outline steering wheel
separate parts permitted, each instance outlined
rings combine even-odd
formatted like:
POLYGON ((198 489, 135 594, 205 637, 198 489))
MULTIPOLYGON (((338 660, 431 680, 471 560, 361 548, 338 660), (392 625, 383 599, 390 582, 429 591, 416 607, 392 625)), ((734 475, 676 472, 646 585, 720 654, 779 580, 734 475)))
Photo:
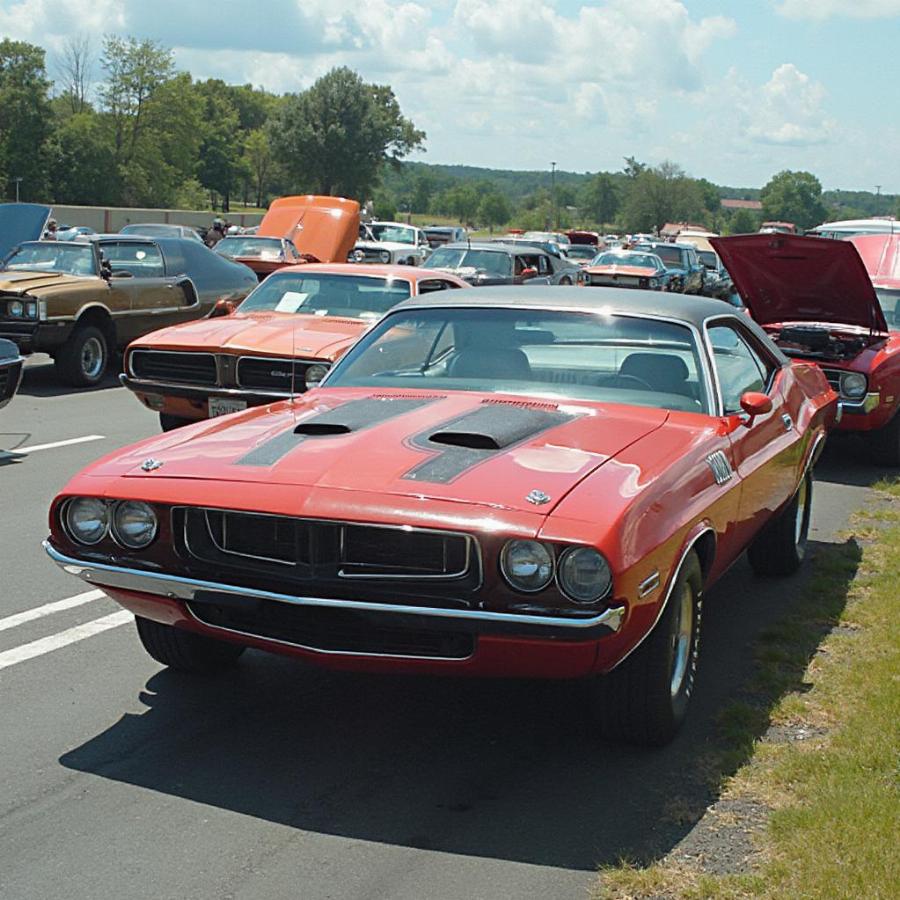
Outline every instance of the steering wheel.
POLYGON ((654 391, 655 390, 649 383, 638 377, 628 374, 616 374, 603 379, 599 382, 597 386, 604 387, 622 387, 626 389, 635 387, 640 390, 654 391))

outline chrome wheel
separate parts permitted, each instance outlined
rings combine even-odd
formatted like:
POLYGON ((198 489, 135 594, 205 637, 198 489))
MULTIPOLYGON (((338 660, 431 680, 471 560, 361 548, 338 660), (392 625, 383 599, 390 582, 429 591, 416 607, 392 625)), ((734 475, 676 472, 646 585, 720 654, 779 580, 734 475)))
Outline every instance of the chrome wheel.
POLYGON ((678 695, 683 685, 688 668, 693 633, 694 613, 693 592, 690 584, 686 582, 682 586, 679 597, 675 598, 677 602, 676 613, 677 618, 673 630, 673 656, 672 674, 670 684, 670 693, 673 698, 678 695))
POLYGON ((84 342, 81 353, 81 365, 84 376, 90 379, 95 379, 99 377, 102 372, 105 361, 104 357, 105 355, 103 346, 100 340, 95 337, 90 337, 84 342))
POLYGON ((802 542, 805 525, 807 518, 807 509, 809 498, 809 493, 808 478, 804 477, 801 481, 797 494, 797 499, 795 525, 795 545, 799 546, 802 542))

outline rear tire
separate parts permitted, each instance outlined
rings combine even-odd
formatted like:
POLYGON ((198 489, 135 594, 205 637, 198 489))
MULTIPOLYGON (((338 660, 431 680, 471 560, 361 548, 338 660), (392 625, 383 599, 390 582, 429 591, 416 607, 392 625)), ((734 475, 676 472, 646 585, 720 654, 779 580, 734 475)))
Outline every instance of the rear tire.
POLYGON ((167 432, 191 423, 192 420, 161 412, 159 416, 160 427, 163 432, 167 432))
POLYGON ((748 549, 748 560, 755 573, 764 576, 784 576, 792 574, 800 567, 805 554, 811 511, 813 486, 811 473, 807 472, 790 502, 777 518, 768 523, 758 535, 748 549))
POLYGON ((702 604, 702 572, 697 555, 692 551, 685 557, 662 615, 651 632, 635 651, 613 671, 596 679, 593 686, 593 697, 599 729, 604 738, 644 746, 663 746, 673 739, 684 720, 694 688, 698 660, 702 604))
POLYGON ((234 664, 246 647, 213 639, 137 616, 135 618, 139 638, 144 648, 152 658, 166 666, 181 671, 200 673, 214 672, 234 664))
POLYGON ((91 325, 83 325, 75 328, 68 340, 56 353, 55 364, 58 375, 67 384, 78 387, 88 387, 96 385, 103 379, 109 363, 110 353, 107 335, 98 327, 91 325))

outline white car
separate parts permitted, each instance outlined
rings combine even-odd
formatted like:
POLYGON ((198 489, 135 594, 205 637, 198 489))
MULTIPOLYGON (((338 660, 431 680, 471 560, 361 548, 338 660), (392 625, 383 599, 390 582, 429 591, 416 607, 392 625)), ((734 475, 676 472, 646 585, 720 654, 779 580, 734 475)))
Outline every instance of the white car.
POLYGON ((425 232, 420 228, 402 223, 374 221, 360 225, 360 237, 348 257, 349 262, 419 265, 430 255, 431 249, 425 232))

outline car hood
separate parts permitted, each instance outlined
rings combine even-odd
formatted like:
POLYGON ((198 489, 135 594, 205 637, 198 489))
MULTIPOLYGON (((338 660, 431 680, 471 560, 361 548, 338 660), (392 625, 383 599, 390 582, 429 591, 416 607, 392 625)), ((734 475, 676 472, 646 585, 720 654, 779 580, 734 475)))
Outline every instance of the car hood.
POLYGON ((29 294, 41 296, 67 290, 72 287, 83 287, 92 283, 100 284, 105 288, 107 283, 95 276, 77 276, 61 273, 36 272, 23 270, 0 271, 0 291, 7 293, 29 294))
POLYGON ((881 288, 900 289, 900 234, 873 234, 853 236, 850 241, 856 248, 874 285, 881 288))
POLYGON ((368 389, 323 388, 312 391, 293 401, 262 407, 224 419, 200 423, 147 441, 98 462, 86 475, 248 482, 297 488, 299 498, 319 489, 399 496, 418 501, 432 499, 546 514, 585 477, 639 439, 661 427, 669 415, 666 410, 597 404, 561 404, 479 393, 376 392, 368 389), (161 464, 152 472, 144 472, 142 464, 150 457, 161 464))
POLYGON ((360 319, 261 312, 242 314, 238 312, 228 316, 198 320, 158 330, 134 342, 130 348, 148 348, 163 350, 231 351, 240 354, 246 353, 284 357, 295 356, 329 358, 355 340, 371 326, 372 322, 360 319))
POLYGON ((711 243, 727 268, 734 284, 754 319, 763 326, 789 322, 803 322, 849 325, 887 333, 887 326, 870 278, 857 250, 851 242, 774 233, 745 235, 711 239, 711 243))
POLYGON ((4 259, 11 250, 19 244, 26 241, 38 240, 42 237, 51 212, 51 207, 38 204, 20 203, 0 204, 0 259, 4 259))
POLYGON ((319 262, 344 262, 356 239, 359 228, 359 205, 356 201, 327 196, 306 195, 283 197, 273 201, 258 227, 258 236, 284 238, 292 241, 300 253, 319 262))

